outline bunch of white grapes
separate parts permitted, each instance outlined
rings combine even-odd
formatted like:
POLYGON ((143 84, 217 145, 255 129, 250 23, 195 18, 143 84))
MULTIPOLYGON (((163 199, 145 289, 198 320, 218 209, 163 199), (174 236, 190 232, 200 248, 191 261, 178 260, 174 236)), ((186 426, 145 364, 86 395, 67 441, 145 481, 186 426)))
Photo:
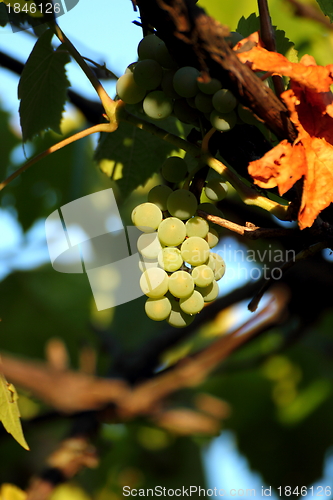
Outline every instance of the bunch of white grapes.
MULTIPOLYGON (((181 122, 198 125, 200 116, 204 115, 216 129, 224 132, 230 130, 241 118, 242 107, 237 115, 236 109, 238 102, 230 90, 223 89, 220 81, 214 78, 207 83, 199 82, 200 73, 196 68, 188 66, 179 68, 169 53, 165 43, 155 35, 151 34, 143 38, 138 45, 138 61, 129 65, 124 74, 117 81, 116 90, 118 97, 128 104, 135 104, 142 103, 143 112, 149 117, 155 120, 160 120, 174 114, 181 122)), ((241 39, 241 35, 235 33, 231 39, 232 43, 236 43, 235 37, 241 39)))
MULTIPOLYGON (((137 241, 137 248, 142 257, 140 266, 143 273, 140 280, 141 291, 148 297, 145 306, 146 315, 151 319, 157 321, 165 320, 174 327, 183 327, 189 325, 207 302, 215 301, 219 291, 217 281, 221 279, 225 272, 225 264, 223 258, 216 253, 211 252, 211 248, 215 247, 219 240, 218 232, 203 218, 195 214, 198 208, 207 211, 207 204, 215 208, 215 214, 218 209, 209 203, 198 205, 196 197, 188 189, 172 189, 165 185, 159 185, 152 188, 148 195, 148 202, 139 205, 132 211, 132 221, 142 232, 137 241)), ((176 157, 169 157, 162 167, 162 174, 173 182, 179 182, 187 163, 183 159, 176 157)), ((221 199, 226 195, 227 185, 215 179, 206 185, 206 196, 210 195, 215 199, 221 199)))

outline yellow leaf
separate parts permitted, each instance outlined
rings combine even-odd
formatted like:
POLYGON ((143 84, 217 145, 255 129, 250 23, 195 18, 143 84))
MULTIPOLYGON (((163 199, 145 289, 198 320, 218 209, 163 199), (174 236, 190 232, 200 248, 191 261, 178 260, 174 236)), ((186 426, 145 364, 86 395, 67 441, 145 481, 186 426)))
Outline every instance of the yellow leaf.
POLYGON ((0 373, 0 420, 8 433, 10 433, 23 448, 29 450, 29 448, 24 437, 21 425, 20 419, 20 415, 17 403, 18 396, 14 386, 8 383, 2 373, 0 373))
POLYGON ((26 493, 16 486, 8 483, 5 483, 1 485, 0 492, 0 500, 25 500, 27 495, 26 493))

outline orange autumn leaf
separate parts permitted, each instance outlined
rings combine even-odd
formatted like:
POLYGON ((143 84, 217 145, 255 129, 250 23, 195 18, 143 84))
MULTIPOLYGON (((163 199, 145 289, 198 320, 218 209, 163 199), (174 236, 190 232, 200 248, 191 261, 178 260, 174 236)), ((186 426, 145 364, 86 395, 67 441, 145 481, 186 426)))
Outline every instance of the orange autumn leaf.
POLYGON ((299 63, 291 63, 283 55, 265 50, 261 47, 257 46, 251 50, 237 54, 240 60, 250 65, 254 71, 265 71, 290 77, 291 89, 282 93, 281 97, 285 103, 298 134, 293 144, 285 140, 281 142, 259 160, 251 162, 248 169, 256 184, 264 188, 278 187, 281 196, 292 187, 297 180, 304 178, 301 204, 298 216, 298 221, 301 229, 311 226, 321 211, 333 202, 333 96, 330 90, 330 86, 333 82, 333 65, 324 66, 317 66, 312 56, 304 56, 299 63))

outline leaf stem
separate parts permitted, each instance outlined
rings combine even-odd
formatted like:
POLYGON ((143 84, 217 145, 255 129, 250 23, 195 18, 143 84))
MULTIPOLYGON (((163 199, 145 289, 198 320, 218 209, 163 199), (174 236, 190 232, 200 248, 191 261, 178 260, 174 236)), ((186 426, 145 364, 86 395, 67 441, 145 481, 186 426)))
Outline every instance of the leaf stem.
POLYGON ((86 129, 63 140, 52 146, 46 150, 32 158, 21 167, 10 175, 10 176, 0 183, 0 191, 4 189, 8 184, 18 177, 18 176, 40 160, 52 153, 59 150, 68 145, 80 139, 88 136, 94 133, 101 132, 110 132, 114 130, 112 124, 106 123, 108 124, 102 123, 86 129))
POLYGON ((116 104, 106 92, 103 86, 89 66, 81 55, 75 47, 67 37, 61 29, 56 22, 52 23, 48 23, 53 30, 60 41, 67 46, 69 52, 81 68, 85 74, 96 91, 108 117, 110 122, 115 121, 115 112, 116 104))
POLYGON ((197 146, 173 134, 166 131, 142 118, 137 117, 129 113, 122 107, 119 117, 120 120, 131 124, 142 130, 144 130, 168 142, 192 155, 195 158, 212 168, 220 174, 224 176, 227 181, 233 186, 238 193, 241 199, 245 204, 257 206, 269 212, 281 220, 290 220, 288 213, 288 205, 282 205, 261 195, 254 189, 248 186, 233 172, 225 165, 220 161, 214 157, 208 152, 203 151, 197 146))

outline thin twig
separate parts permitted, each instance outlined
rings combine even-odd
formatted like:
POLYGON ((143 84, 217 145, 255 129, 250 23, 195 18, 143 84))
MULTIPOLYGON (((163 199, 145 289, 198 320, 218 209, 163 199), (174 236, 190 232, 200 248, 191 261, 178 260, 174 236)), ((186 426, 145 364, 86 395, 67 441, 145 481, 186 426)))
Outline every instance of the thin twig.
MULTIPOLYGON (((258 0, 258 4, 260 19, 260 35, 266 49, 273 52, 276 52, 276 46, 275 35, 270 16, 269 11, 267 0, 258 0)), ((275 91, 279 97, 285 89, 283 79, 280 75, 273 75, 272 79, 275 91)))
POLYGON ((52 146, 46 150, 31 159, 2 182, 0 184, 0 191, 2 190, 11 182, 33 165, 50 154, 61 149, 66 146, 80 139, 88 136, 95 133, 100 132, 110 132, 113 125, 108 123, 106 124, 100 124, 86 129, 63 140, 52 146))
POLYGON ((297 230, 293 228, 289 229, 281 228, 264 228, 256 226, 248 221, 245 227, 223 218, 216 216, 211 215, 203 211, 199 210, 197 212, 201 217, 231 231, 243 236, 247 237, 248 239, 255 240, 261 238, 277 238, 289 236, 293 235, 297 230))

